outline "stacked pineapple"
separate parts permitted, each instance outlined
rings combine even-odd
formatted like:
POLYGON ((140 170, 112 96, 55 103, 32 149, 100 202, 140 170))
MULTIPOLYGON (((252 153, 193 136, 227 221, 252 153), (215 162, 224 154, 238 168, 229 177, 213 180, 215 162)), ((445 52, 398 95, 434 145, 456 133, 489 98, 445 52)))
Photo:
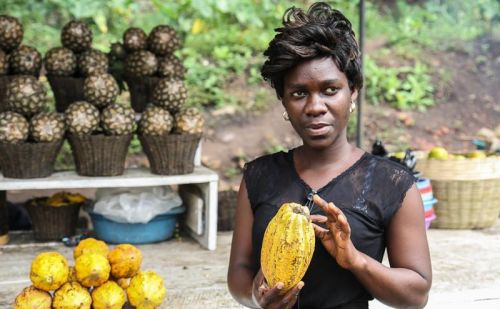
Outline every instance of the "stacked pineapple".
MULTIPOLYGON (((0 103, 2 107, 0 114, 0 142, 3 153, 0 157, 4 172, 12 177, 23 177, 23 175, 16 176, 9 173, 13 169, 21 170, 24 166, 16 166, 11 162, 7 162, 12 158, 29 156, 31 145, 35 145, 37 154, 42 155, 39 151, 43 152, 42 148, 55 150, 50 152, 53 157, 47 160, 53 162, 64 137, 65 129, 64 116, 54 112, 47 112, 47 103, 46 90, 38 78, 41 65, 41 55, 35 48, 27 46, 21 44, 23 36, 23 28, 21 23, 14 17, 2 15, 0 19, 0 74, 9 73, 5 88, 5 93, 0 103)), ((24 173, 28 177, 42 177, 48 175, 28 175, 24 173)), ((25 168, 29 168, 29 162, 25 162, 25 168)), ((42 162, 47 158, 37 158, 42 162)))
MULTIPOLYGON (((70 103, 86 99, 84 93, 84 82, 91 76, 107 74, 109 65, 106 54, 96 49, 92 48, 92 41, 93 37, 91 29, 83 22, 77 20, 73 20, 65 24, 61 32, 61 42, 62 46, 55 47, 47 51, 44 58, 44 65, 47 72, 48 79, 50 83, 56 99, 56 107, 58 111, 64 112, 70 103)), ((100 94, 106 96, 111 100, 117 93, 116 80, 112 82, 106 82, 102 84, 100 94)))
POLYGON ((28 308, 51 309, 67 308, 98 309, 121 308, 125 305, 127 298, 131 305, 137 308, 156 308, 165 300, 166 289, 162 278, 153 271, 141 271, 142 255, 141 251, 131 244, 120 244, 111 250, 104 242, 92 238, 88 238, 80 242, 73 252, 75 262, 73 266, 69 266, 65 257, 57 252, 44 252, 38 255, 32 262, 30 274, 32 285, 22 290, 15 299, 14 309, 28 308))

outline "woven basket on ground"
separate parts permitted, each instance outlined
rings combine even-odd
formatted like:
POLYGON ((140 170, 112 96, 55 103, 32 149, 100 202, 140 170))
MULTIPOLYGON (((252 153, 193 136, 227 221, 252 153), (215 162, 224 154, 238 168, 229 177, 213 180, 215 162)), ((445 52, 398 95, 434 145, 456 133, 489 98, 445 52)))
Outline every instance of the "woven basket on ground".
POLYGON ((131 103, 132 108, 137 112, 143 112, 145 108, 148 104, 152 102, 152 96, 153 90, 160 78, 156 77, 139 77, 125 76, 124 79, 127 84, 130 93, 131 103))
POLYGON ((54 142, 46 143, 30 143, 26 142, 16 144, 0 143, 0 164, 2 173, 4 177, 25 179, 47 177, 53 173, 55 161, 64 140, 54 142))
POLYGON ((201 134, 170 134, 162 136, 139 136, 141 144, 150 164, 151 172, 155 174, 166 175, 175 175, 192 173, 194 169, 194 159, 197 147, 201 138, 201 134))
POLYGON ((53 207, 46 205, 47 198, 36 198, 30 200, 25 203, 25 206, 30 216, 35 239, 44 241, 49 240, 59 240, 66 236, 75 235, 78 218, 79 210, 82 204, 74 204, 58 207, 53 207))
POLYGON ((10 77, 8 76, 0 76, 0 112, 7 111, 7 109, 5 99, 7 85, 10 79, 10 77))
POLYGON ((83 91, 84 78, 82 77, 51 76, 47 76, 48 80, 52 90, 53 91, 56 104, 56 110, 59 112, 64 112, 69 105, 74 102, 84 100, 83 91))
POLYGON ((237 191, 233 190, 227 190, 218 192, 218 231, 229 231, 234 229, 234 220, 236 208, 237 196, 237 191))
POLYGON ((416 168, 426 177, 431 179, 434 195, 439 202, 434 206, 437 218, 432 223, 431 227, 436 228, 462 229, 477 228, 486 228, 494 225, 500 212, 500 205, 498 193, 500 186, 500 156, 481 159, 454 159, 446 160, 424 159, 418 160, 416 168))
POLYGON ((83 176, 115 176, 123 174, 125 165, 125 161, 132 135, 117 136, 95 135, 81 135, 81 136, 69 134, 68 138, 72 151, 77 173, 83 176))

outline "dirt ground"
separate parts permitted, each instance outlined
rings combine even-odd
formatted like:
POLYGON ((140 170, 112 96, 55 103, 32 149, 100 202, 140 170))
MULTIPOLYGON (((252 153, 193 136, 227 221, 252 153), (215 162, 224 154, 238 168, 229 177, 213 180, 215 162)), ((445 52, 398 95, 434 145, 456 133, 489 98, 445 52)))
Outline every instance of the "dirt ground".
MULTIPOLYGON (((500 243, 500 219, 493 228, 481 230, 452 230, 430 229, 428 233, 433 269, 433 283, 427 308, 435 309, 468 308, 491 309, 500 308, 500 243)), ((159 308, 217 309, 242 308, 232 298, 227 289, 226 277, 232 232, 219 232, 217 249, 213 252, 203 249, 189 237, 183 237, 179 240, 170 240, 162 243, 139 246, 144 256, 142 268, 156 271, 164 278, 167 289, 167 297, 165 303, 159 308)), ((34 244, 30 234, 11 233, 12 240, 9 245, 0 248, 0 308, 11 308, 15 296, 21 289, 29 284, 29 271, 31 260, 42 251, 58 251, 72 261, 72 248, 62 246, 60 243, 40 243, 34 244)), ((388 308, 379 302, 372 301, 369 308, 388 308)))

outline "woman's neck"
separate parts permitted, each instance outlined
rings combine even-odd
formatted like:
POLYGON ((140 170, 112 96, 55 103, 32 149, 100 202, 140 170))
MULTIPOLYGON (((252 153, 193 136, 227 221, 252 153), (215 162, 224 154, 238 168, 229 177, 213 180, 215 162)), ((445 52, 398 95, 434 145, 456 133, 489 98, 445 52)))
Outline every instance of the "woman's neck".
POLYGON ((316 149, 303 145, 297 148, 297 159, 299 159, 299 164, 303 167, 311 168, 313 169, 317 167, 319 168, 327 166, 334 165, 341 162, 350 161, 351 154, 355 151, 355 147, 349 144, 345 138, 343 141, 339 141, 324 149, 316 149))

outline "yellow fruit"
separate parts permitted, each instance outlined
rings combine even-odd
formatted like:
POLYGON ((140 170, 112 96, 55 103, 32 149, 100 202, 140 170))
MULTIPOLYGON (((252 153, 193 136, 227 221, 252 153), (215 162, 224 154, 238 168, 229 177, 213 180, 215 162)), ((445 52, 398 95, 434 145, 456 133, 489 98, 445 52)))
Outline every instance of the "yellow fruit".
POLYGON ((485 152, 479 150, 475 150, 467 154, 467 158, 476 159, 483 159, 487 157, 485 153, 485 152))
POLYGON ((139 272, 142 260, 142 255, 141 251, 134 246, 129 244, 120 244, 110 251, 108 255, 108 259, 110 263, 111 267, 111 273, 114 278, 130 278, 134 276, 139 272))
POLYGON ((153 271, 148 271, 140 273, 131 279, 129 287, 127 289, 127 294, 129 302, 138 309, 152 309, 158 307, 164 300, 166 293, 166 289, 164 286, 163 279, 153 271))
POLYGON ((35 287, 47 291, 55 290, 68 281, 69 269, 68 264, 64 256, 57 252, 45 252, 38 255, 33 261, 31 265, 30 279, 35 287))
POLYGON ((110 273, 110 266, 108 260, 101 254, 90 253, 88 254, 84 254, 78 257, 75 262, 75 266, 76 276, 79 283, 86 287, 97 287, 101 285, 107 281, 109 277, 110 273))
POLYGON ((398 159, 403 160, 405 158, 406 154, 404 151, 400 151, 402 152, 397 152, 393 154, 394 157, 398 159))
POLYGON ((312 258, 315 246, 315 235, 307 207, 293 203, 285 203, 280 208, 277 213, 269 223, 264 234, 261 252, 261 268, 269 286, 274 287, 279 282, 285 284, 281 292, 284 293, 292 288, 300 282, 306 271, 312 258))
POLYGON ((23 289, 20 294, 18 294, 15 300, 14 309, 51 309, 52 298, 48 292, 38 289, 33 286, 31 286, 23 289))
POLYGON ((112 281, 108 281, 94 290, 93 290, 92 294, 92 298, 93 302, 92 304, 94 309, 121 309, 126 301, 126 296, 125 292, 116 282, 112 281))
POLYGON ((431 149, 428 155, 429 160, 430 159, 447 160, 448 158, 448 152, 445 148, 441 147, 435 147, 431 149))
POLYGON ((77 282, 69 282, 65 284, 54 293, 53 304, 52 303, 53 309, 91 309, 92 299, 87 289, 83 287, 77 282))
POLYGON ((77 282, 76 273, 74 266, 70 266, 69 269, 69 274, 67 283, 68 282, 77 282))
POLYGON ((87 253, 97 253, 107 257, 108 253, 109 253, 109 249, 105 242, 91 238, 87 238, 79 242, 79 244, 75 247, 74 252, 74 258, 76 259, 81 255, 87 253))
POLYGON ((66 205, 77 204, 82 203, 86 201, 86 199, 83 195, 76 193, 60 192, 54 194, 47 199, 47 204, 50 206, 55 207, 68 206, 66 205))

